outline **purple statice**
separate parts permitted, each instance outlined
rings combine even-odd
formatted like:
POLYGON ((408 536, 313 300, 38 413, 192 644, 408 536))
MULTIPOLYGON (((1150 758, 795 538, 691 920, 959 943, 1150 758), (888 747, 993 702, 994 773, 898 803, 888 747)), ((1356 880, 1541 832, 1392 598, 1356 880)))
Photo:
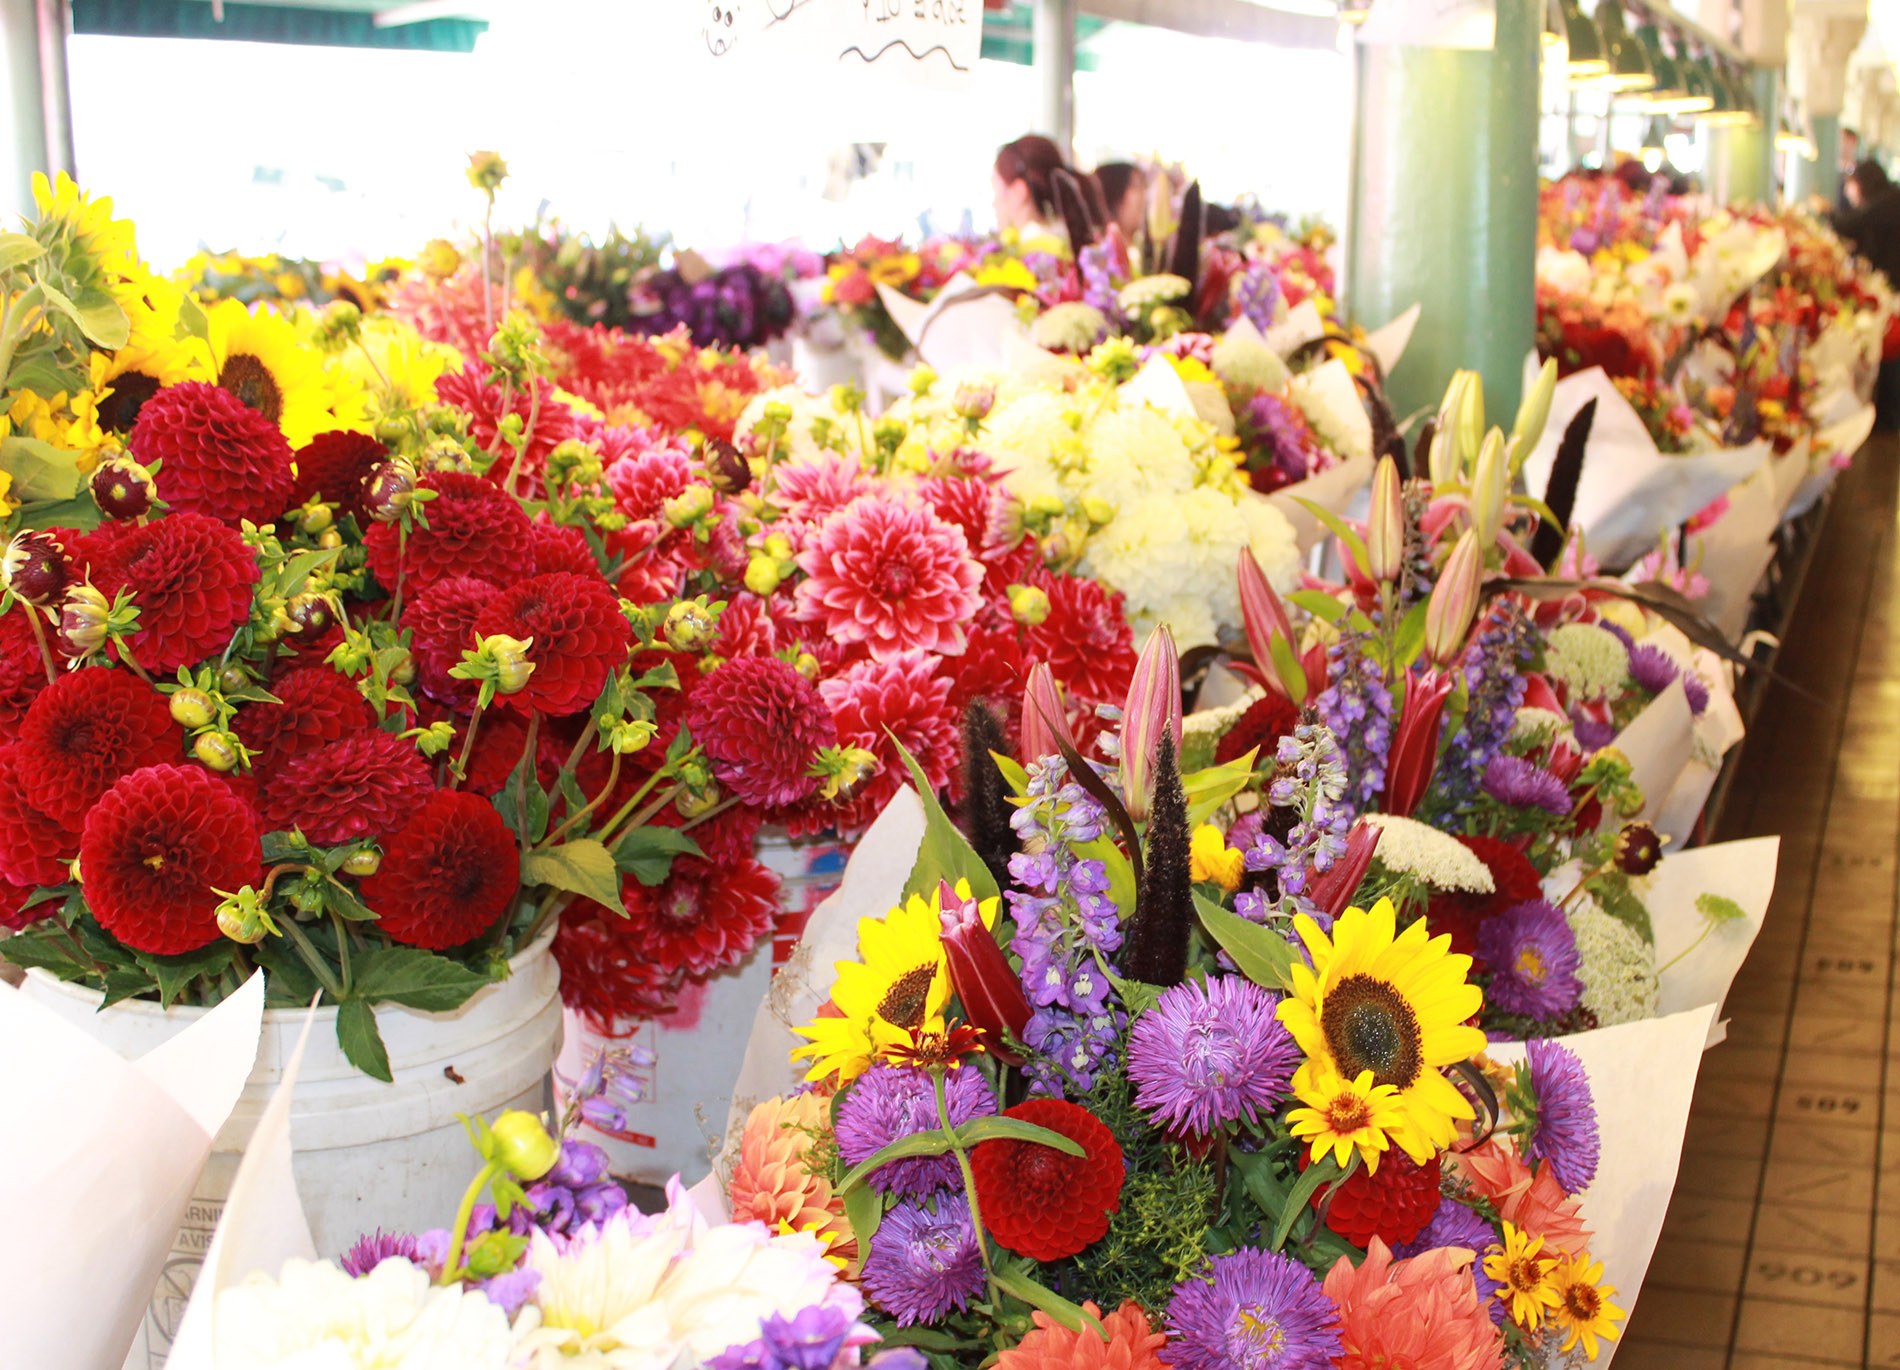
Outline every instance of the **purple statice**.
POLYGON ((1270 266, 1262 262, 1250 262, 1240 273, 1231 289, 1235 319, 1245 317, 1264 335, 1273 325, 1281 292, 1278 280, 1270 266))
POLYGON ((1510 755, 1498 755, 1491 758, 1484 770, 1482 786, 1484 794, 1501 804, 1511 808, 1525 809, 1536 808, 1556 816, 1568 815, 1571 807, 1568 789, 1560 779, 1524 758, 1510 755))
POLYGON ((539 1228, 552 1234, 567 1235, 589 1223, 601 1223, 627 1205, 626 1193, 609 1173, 609 1157, 599 1146, 570 1139, 562 1142, 561 1158, 542 1178, 525 1189, 525 1201, 510 1212, 510 1227, 517 1235, 524 1235, 532 1228, 539 1228))
POLYGON ((1166 1313, 1168 1362, 1177 1370, 1328 1370, 1343 1351, 1336 1310, 1311 1271, 1290 1256, 1252 1248, 1243 1248, 1210 1260, 1201 1275, 1176 1284, 1166 1313))
POLYGON ((828 1370, 838 1360, 854 1327, 854 1320, 841 1306, 820 1304, 803 1309, 790 1319, 775 1313, 762 1320, 759 1338, 733 1346, 705 1363, 707 1370, 828 1370))
POLYGON ((1478 956, 1491 968, 1493 978, 1485 993, 1487 1002, 1502 1011, 1539 1020, 1559 1019, 1577 1008, 1583 990, 1576 974, 1582 962, 1574 935, 1563 913, 1545 900, 1531 900, 1484 921, 1477 934, 1478 956))
POLYGON ((1346 633, 1328 649, 1328 685, 1315 702, 1320 718, 1340 743, 1349 778, 1347 800, 1355 811, 1367 808, 1384 791, 1387 758, 1393 736, 1392 700, 1377 662, 1368 654, 1362 634, 1346 633))
MULTIPOLYGON (((835 1135, 840 1154, 847 1165, 859 1164, 892 1142, 919 1132, 936 1130, 940 1127, 931 1074, 917 1067, 872 1065, 839 1100, 836 1111, 835 1135)), ((906 1157, 886 1164, 870 1174, 870 1184, 882 1191, 919 1196, 959 1184, 959 1171, 953 1156, 906 1157)), ((952 1123, 959 1124, 995 1112, 996 1101, 987 1080, 977 1070, 961 1069, 945 1074, 945 1101, 952 1123)))
POLYGON ((1255 394, 1239 414, 1240 427, 1250 451, 1260 455, 1281 474, 1287 484, 1307 478, 1317 450, 1304 419, 1288 401, 1263 391, 1255 394))
POLYGON ((1127 1073, 1136 1086, 1136 1103, 1166 1129, 1179 1134, 1206 1135, 1243 1118, 1251 1122, 1273 1111, 1286 1096, 1293 1072, 1304 1057, 1276 1015, 1280 997, 1237 975, 1181 983, 1164 991, 1151 1008, 1136 1019, 1128 1041, 1127 1073))
POLYGON ((870 1242, 870 1252, 862 1267, 861 1284, 867 1296, 902 1326, 934 1322, 953 1309, 964 1309, 984 1285, 984 1270, 966 1197, 949 1191, 926 1201, 904 1200, 893 1205, 884 1216, 870 1242))
POLYGON ((1548 1164, 1566 1194, 1575 1195, 1588 1188, 1596 1175, 1600 1153, 1600 1138, 1597 1115, 1587 1073, 1577 1054, 1556 1041, 1532 1040, 1527 1047, 1528 1086, 1535 1099, 1536 1120, 1527 1153, 1530 1158, 1548 1164))
POLYGON ((1494 601, 1471 640, 1460 663, 1469 701, 1456 730, 1446 739, 1423 817, 1448 831, 1462 831, 1465 808, 1476 798, 1489 766, 1508 740, 1528 685, 1524 672, 1535 651, 1535 629, 1527 614, 1506 599, 1494 601))
POLYGON ((421 1258, 417 1239, 414 1235, 405 1233, 385 1233, 379 1228, 374 1233, 363 1235, 340 1259, 340 1265, 344 1272, 354 1278, 363 1278, 385 1259, 396 1258, 419 1262, 421 1258))
POLYGON ((1471 1269, 1480 1305, 1486 1308, 1495 1324, 1501 1324, 1506 1312, 1506 1305, 1495 1297, 1503 1283, 1484 1273, 1483 1260, 1487 1249, 1499 1244, 1499 1233, 1489 1222, 1469 1207, 1449 1199, 1442 1202, 1431 1220, 1413 1241, 1392 1247, 1392 1255, 1398 1259, 1408 1259, 1433 1249, 1448 1247, 1470 1250, 1475 1254, 1471 1269))

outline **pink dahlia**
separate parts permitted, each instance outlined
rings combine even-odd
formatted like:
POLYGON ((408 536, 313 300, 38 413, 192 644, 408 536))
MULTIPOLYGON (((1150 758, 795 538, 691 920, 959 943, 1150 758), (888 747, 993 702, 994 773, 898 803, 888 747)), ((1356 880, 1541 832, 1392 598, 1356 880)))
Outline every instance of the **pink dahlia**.
POLYGON ((918 484, 919 492, 940 519, 963 529, 968 547, 974 552, 986 550, 993 541, 994 524, 1000 498, 998 487, 983 479, 948 476, 927 477, 918 484))
MULTIPOLYGON (((499 437, 499 423, 503 416, 501 386, 486 383, 487 369, 484 365, 469 365, 462 372, 442 375, 436 387, 440 401, 468 412, 470 434, 482 448, 498 458, 488 474, 489 479, 505 485, 514 461, 514 448, 499 437)), ((561 442, 578 436, 573 410, 553 396, 553 385, 537 379, 529 384, 538 395, 525 390, 511 390, 508 412, 517 415, 525 428, 532 422, 520 480, 514 488, 517 493, 530 497, 539 495, 548 452, 561 442)))
POLYGON ((853 830, 869 825, 900 786, 909 783, 909 776, 892 738, 904 747, 919 764, 933 789, 945 786, 956 767, 960 749, 958 729, 948 703, 950 682, 936 672, 936 659, 923 651, 909 651, 882 661, 861 662, 838 676, 822 681, 819 688, 836 721, 840 744, 870 750, 879 764, 878 772, 864 783, 846 805, 829 813, 840 829, 853 830))
POLYGON ((605 467, 606 480, 613 494, 616 510, 633 520, 655 519, 661 515, 665 501, 680 494, 693 479, 690 453, 683 439, 669 439, 611 461, 605 467))
POLYGON ((1394 1261, 1384 1241, 1374 1236, 1364 1261, 1356 1269, 1348 1258, 1340 1257, 1326 1276, 1322 1288, 1338 1309, 1343 1354, 1333 1362, 1341 1370, 1380 1370, 1404 1365, 1415 1370, 1502 1370, 1503 1354, 1501 1338, 1478 1294, 1471 1270, 1477 1252, 1455 1247, 1438 1247, 1406 1260, 1394 1261))
POLYGON ((760 939, 771 935, 778 907, 778 875, 751 858, 721 864, 679 856, 663 884, 648 888, 630 876, 622 882, 622 899, 629 916, 626 921, 615 920, 622 935, 660 966, 681 968, 691 975, 704 975, 738 963, 760 939))
MULTIPOLYGON (((715 651, 720 657, 771 656, 777 651, 777 627, 763 600, 749 592, 741 592, 731 596, 719 620, 715 651)), ((4 687, 0 685, 0 725, 4 725, 4 687)))
POLYGON ((1046 592, 1051 610, 1043 622, 1027 630, 1027 653, 1032 662, 1046 662, 1059 681, 1086 700, 1112 704, 1125 699, 1136 658, 1120 594, 1089 579, 1037 571, 1029 581, 1046 592))
POLYGON ((807 577, 797 588, 798 614, 840 641, 865 643, 874 658, 886 659, 916 648, 951 656, 964 650, 964 626, 978 610, 982 567, 971 557, 962 531, 925 508, 870 494, 828 517, 798 556, 807 577))
POLYGON ((686 721, 692 736, 705 749, 719 783, 743 803, 767 808, 796 803, 811 793, 816 783, 810 770, 820 748, 836 744, 837 729, 818 688, 793 667, 774 657, 742 657, 729 660, 703 679, 687 710, 686 721))
POLYGON ((876 491, 876 482, 862 471, 857 455, 822 451, 812 456, 792 459, 775 466, 773 472, 773 501, 796 519, 818 525, 862 495, 876 491))

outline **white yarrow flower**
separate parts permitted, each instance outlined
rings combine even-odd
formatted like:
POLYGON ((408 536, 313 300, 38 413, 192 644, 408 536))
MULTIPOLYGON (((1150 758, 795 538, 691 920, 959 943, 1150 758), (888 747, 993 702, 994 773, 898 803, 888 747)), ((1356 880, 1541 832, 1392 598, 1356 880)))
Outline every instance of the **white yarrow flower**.
POLYGON ((1601 699, 1619 688, 1628 680, 1628 652, 1622 641, 1612 633, 1594 624, 1570 623, 1554 629, 1546 640, 1545 661, 1547 674, 1567 686, 1574 701, 1601 699))
POLYGON ((1290 374, 1283 360, 1258 337, 1227 332, 1217 341, 1212 350, 1212 370, 1229 386, 1239 391, 1279 393, 1284 389, 1290 374))
POLYGON ((1057 303, 1036 318, 1029 331, 1030 340, 1039 347, 1076 353, 1085 352, 1103 338, 1107 327, 1106 318, 1098 308, 1080 301, 1057 303))
POLYGON ((1388 870, 1409 875, 1439 891, 1494 892, 1495 884, 1489 869, 1473 852, 1447 833, 1421 822, 1392 814, 1364 814, 1365 820, 1381 829, 1382 834, 1374 855, 1388 870))
POLYGON ((1566 913, 1582 960, 1576 975, 1583 987, 1581 1004, 1604 1027, 1656 1017, 1660 985, 1653 946, 1628 924, 1605 912, 1586 894, 1566 913))
POLYGON ((1187 296, 1192 288, 1191 283, 1181 276, 1168 273, 1162 273, 1136 279, 1122 288, 1117 297, 1118 306, 1127 314, 1137 314, 1152 305, 1164 303, 1187 296))

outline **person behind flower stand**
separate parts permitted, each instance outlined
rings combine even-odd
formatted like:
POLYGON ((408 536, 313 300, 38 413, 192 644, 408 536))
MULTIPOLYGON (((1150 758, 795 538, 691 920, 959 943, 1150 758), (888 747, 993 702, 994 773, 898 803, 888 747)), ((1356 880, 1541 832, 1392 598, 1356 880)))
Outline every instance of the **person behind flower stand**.
POLYGON ((998 230, 1016 230, 1024 242, 1038 237, 1061 238, 1062 231, 1055 201, 1054 173, 1069 167, 1064 156, 1052 139, 1031 133, 999 148, 993 167, 993 197, 998 230))
POLYGON ((1127 162, 1108 162, 1098 165, 1094 173, 1106 204, 1110 220, 1118 225, 1125 241, 1132 242, 1137 240, 1144 224, 1149 183, 1146 173, 1137 165, 1127 162))
POLYGON ((1857 130, 1844 127, 1839 130, 1839 153, 1838 184, 1835 203, 1835 213, 1844 214, 1854 207, 1849 198, 1848 186, 1859 160, 1859 142, 1857 130))
MULTIPOLYGON (((1834 229, 1851 244, 1856 252, 1884 274, 1890 283, 1900 281, 1900 192, 1877 163, 1863 159, 1844 183, 1844 193, 1853 208, 1832 215, 1834 229)), ((1890 333, 1880 370, 1876 393, 1876 429, 1886 432, 1900 427, 1900 350, 1890 333)))

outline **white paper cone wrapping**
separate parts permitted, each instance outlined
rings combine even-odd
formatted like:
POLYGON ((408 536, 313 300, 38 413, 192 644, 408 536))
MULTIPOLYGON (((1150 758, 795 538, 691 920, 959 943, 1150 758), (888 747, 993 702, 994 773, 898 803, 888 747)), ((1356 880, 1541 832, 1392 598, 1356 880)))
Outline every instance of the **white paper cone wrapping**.
POLYGON ((1700 609, 1731 642, 1741 637, 1754 591, 1774 554, 1773 534, 1780 520, 1783 502, 1778 496, 1772 458, 1765 457, 1753 476, 1739 484, 1730 494, 1730 506, 1720 518, 1696 537, 1700 544, 1700 571, 1710 586, 1700 609))
POLYGON ((1694 736, 1691 710, 1680 680, 1667 687, 1618 734, 1613 744, 1631 760, 1635 780, 1645 793, 1642 820, 1653 823, 1692 755, 1694 736))
POLYGON ((1779 837, 1764 837, 1700 847, 1668 855, 1649 876, 1642 896, 1650 912, 1659 967, 1667 967, 1660 976, 1659 1012, 1665 1014, 1705 1005, 1719 1010, 1762 925, 1773 894, 1778 859, 1779 837), (1705 893, 1732 900, 1746 914, 1743 919, 1717 925, 1702 936, 1709 923, 1696 906, 1696 899, 1705 893))

